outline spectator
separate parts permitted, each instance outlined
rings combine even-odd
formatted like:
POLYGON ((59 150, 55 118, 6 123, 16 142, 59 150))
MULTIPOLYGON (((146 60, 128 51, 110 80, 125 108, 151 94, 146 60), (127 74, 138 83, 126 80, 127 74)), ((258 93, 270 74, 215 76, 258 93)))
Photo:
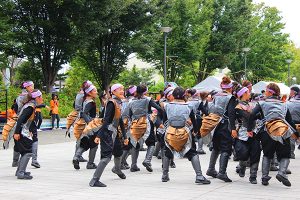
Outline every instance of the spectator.
POLYGON ((52 122, 52 130, 54 127, 55 118, 57 121, 57 127, 55 128, 60 129, 59 124, 60 119, 59 116, 59 102, 58 95, 54 94, 52 96, 52 100, 50 102, 50 106, 51 110, 50 111, 52 122))

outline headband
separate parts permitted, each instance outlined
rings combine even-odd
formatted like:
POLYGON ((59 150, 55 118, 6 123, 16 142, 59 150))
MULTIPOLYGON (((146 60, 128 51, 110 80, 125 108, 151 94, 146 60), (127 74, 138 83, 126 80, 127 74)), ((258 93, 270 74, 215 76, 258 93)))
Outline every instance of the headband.
POLYGON ((247 88, 253 85, 251 83, 246 86, 247 88))
POLYGON ((111 92, 112 92, 124 86, 121 84, 115 84, 111 86, 111 92))
POLYGON ((246 87, 244 87, 239 91, 237 92, 237 96, 240 97, 245 93, 250 90, 246 87))
POLYGON ((229 89, 233 87, 233 84, 231 83, 227 84, 221 84, 221 88, 224 89, 229 89))
POLYGON ((172 95, 174 90, 173 89, 167 93, 167 97, 171 96, 172 95))
POLYGON ((28 87, 34 84, 32 81, 26 81, 28 82, 24 82, 23 85, 24 88, 28 87))
POLYGON ((40 96, 42 96, 42 94, 40 90, 38 90, 36 91, 31 93, 32 98, 34 99, 40 96))
POLYGON ((269 88, 266 88, 267 91, 273 94, 277 93, 273 90, 269 88))
POLYGON ((144 95, 147 94, 148 90, 148 87, 146 87, 146 91, 142 94, 144 95))
POLYGON ((89 93, 90 92, 94 89, 95 89, 97 88, 93 85, 90 85, 86 90, 85 88, 85 93, 89 93))
POLYGON ((128 91, 131 95, 135 93, 137 90, 137 86, 134 86, 129 89, 128 90, 128 91))
POLYGON ((171 91, 175 89, 173 87, 169 87, 165 89, 164 94, 165 95, 166 95, 171 91))

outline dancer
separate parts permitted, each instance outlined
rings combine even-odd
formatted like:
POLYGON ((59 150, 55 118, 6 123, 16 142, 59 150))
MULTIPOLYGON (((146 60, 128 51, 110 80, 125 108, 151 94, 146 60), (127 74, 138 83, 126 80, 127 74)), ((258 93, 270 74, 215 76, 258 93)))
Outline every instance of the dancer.
POLYGON ((90 187, 106 187, 106 185, 100 181, 101 176, 105 168, 111 159, 112 155, 114 155, 114 167, 112 171, 116 174, 122 179, 126 179, 125 174, 121 171, 121 167, 122 145, 121 140, 124 140, 124 144, 128 146, 128 141, 125 130, 123 121, 121 115, 122 99, 124 99, 124 89, 123 85, 119 84, 114 84, 111 88, 111 92, 112 98, 108 100, 104 113, 103 124, 100 129, 97 133, 95 140, 96 143, 100 143, 101 149, 101 158, 96 170, 94 173, 93 177, 89 183, 90 187), (119 126, 122 133, 120 134, 118 130, 119 126))
POLYGON ((269 175, 271 160, 276 152, 279 163, 279 170, 276 179, 281 182, 286 186, 290 187, 291 184, 287 177, 286 173, 290 160, 291 147, 290 144, 290 136, 298 137, 300 135, 295 131, 295 126, 292 120, 290 112, 285 103, 280 100, 280 89, 277 84, 271 83, 267 85, 265 94, 266 98, 265 101, 260 101, 252 111, 249 119, 248 132, 249 136, 253 134, 253 129, 255 124, 255 120, 259 113, 262 117, 265 123, 265 128, 260 130, 258 133, 261 141, 263 151, 262 172, 262 185, 269 185, 269 181, 271 178, 269 175))
POLYGON ((42 94, 39 90, 33 90, 32 92, 27 94, 27 101, 23 106, 20 112, 19 118, 18 119, 16 128, 14 134, 15 147, 14 148, 15 151, 21 154, 21 157, 16 171, 16 175, 18 179, 30 179, 34 178, 32 177, 30 172, 26 172, 26 170, 29 160, 32 155, 32 143, 33 145, 32 136, 32 132, 36 132, 37 127, 34 121, 35 112, 34 112, 36 104, 37 105, 39 105, 43 103, 42 94))
MULTIPOLYGON (((233 141, 232 139, 230 130, 235 131, 235 108, 237 104, 236 99, 232 94, 232 90, 233 84, 231 83, 231 79, 226 76, 222 78, 221 87, 223 91, 215 95, 214 94, 214 99, 210 108, 209 113, 214 114, 217 118, 218 123, 215 128, 212 134, 213 135, 212 142, 212 150, 210 158, 209 167, 205 175, 211 176, 217 178, 226 182, 232 182, 232 180, 228 178, 226 171, 228 163, 229 158, 232 152, 232 145, 233 141), (220 164, 219 173, 215 169, 215 165, 218 158, 219 154, 221 154, 219 162, 220 164)), ((203 127, 203 123, 202 125, 201 129, 203 127)))
MULTIPOLYGON (((95 169, 98 167, 97 166, 94 162, 96 154, 98 148, 98 144, 94 142, 95 137, 92 133, 91 135, 87 135, 83 136, 83 134, 80 138, 80 145, 77 149, 73 158, 73 164, 75 169, 79 170, 80 168, 79 163, 79 159, 82 155, 83 153, 89 149, 89 158, 86 167, 88 169, 95 169)), ((80 118, 83 119, 86 124, 87 124, 91 121, 96 117, 96 107, 95 98, 97 97, 98 93, 96 88, 94 85, 90 85, 89 87, 84 90, 84 95, 83 99, 84 99, 82 108, 82 112, 80 114, 80 118)))
POLYGON ((129 111, 128 116, 130 127, 128 128, 128 132, 130 140, 130 146, 132 146, 132 162, 130 170, 132 172, 140 171, 137 165, 137 161, 142 143, 144 141, 148 147, 147 150, 145 159, 142 164, 146 167, 147 171, 152 172, 153 170, 151 166, 151 162, 155 147, 155 143, 154 124, 150 118, 149 114, 148 114, 152 107, 162 114, 163 112, 160 106, 155 103, 151 98, 144 96, 147 92, 147 87, 144 85, 138 85, 136 91, 136 95, 129 104, 128 107, 129 111))
POLYGON ((195 147, 191 130, 191 123, 195 129, 196 126, 195 115, 189 105, 185 102, 184 91, 181 87, 176 87, 173 92, 173 95, 175 99, 173 102, 164 105, 165 113, 165 120, 166 124, 165 131, 166 129, 165 138, 164 137, 166 146, 164 150, 165 154, 163 161, 163 169, 162 182, 169 182, 169 165, 170 159, 174 157, 174 154, 178 154, 182 157, 187 157, 191 162, 193 167, 196 174, 196 178, 195 182, 202 184, 210 184, 210 181, 205 178, 202 174, 201 167, 198 154, 197 153, 195 147))
POLYGON ((260 157, 261 150, 260 147, 260 143, 257 138, 255 131, 252 136, 247 134, 247 130, 249 117, 253 107, 250 103, 250 95, 251 97, 250 90, 246 87, 241 87, 237 89, 236 94, 239 100, 239 102, 235 109, 236 119, 239 123, 237 129, 232 131, 232 137, 235 138, 235 145, 234 145, 237 158, 239 161, 239 176, 244 178, 248 159, 250 159, 250 176, 249 181, 253 184, 257 184, 257 173, 260 157))

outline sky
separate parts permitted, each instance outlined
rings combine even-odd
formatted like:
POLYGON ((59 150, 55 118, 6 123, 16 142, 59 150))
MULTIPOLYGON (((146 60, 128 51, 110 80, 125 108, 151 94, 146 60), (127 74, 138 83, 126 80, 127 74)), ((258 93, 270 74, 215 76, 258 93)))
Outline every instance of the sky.
POLYGON ((298 0, 254 0, 255 3, 259 3, 264 2, 267 6, 276 7, 280 12, 281 10, 281 16, 283 17, 282 21, 286 24, 285 27, 284 32, 290 34, 290 39, 295 43, 298 48, 300 48, 300 25, 299 21, 300 17, 300 1, 298 0))

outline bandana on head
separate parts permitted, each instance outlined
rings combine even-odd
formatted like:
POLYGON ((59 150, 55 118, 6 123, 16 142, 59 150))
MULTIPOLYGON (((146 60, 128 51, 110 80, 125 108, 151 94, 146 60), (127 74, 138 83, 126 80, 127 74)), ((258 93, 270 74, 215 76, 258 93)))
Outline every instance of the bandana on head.
POLYGON ((38 90, 36 91, 31 93, 33 99, 38 98, 36 97, 42 96, 42 94, 40 90, 38 90))
POLYGON ((137 90, 137 86, 134 86, 132 87, 128 90, 131 95, 133 95, 137 90))
POLYGON ((169 91, 169 93, 167 94, 167 98, 168 97, 172 95, 174 90, 173 90, 169 91))
POLYGON ((144 95, 148 93, 148 87, 146 87, 146 91, 142 94, 144 95))
POLYGON ((244 87, 239 91, 237 92, 237 96, 240 97, 245 93, 250 90, 246 87, 244 87))
POLYGON ((171 91, 175 89, 173 87, 169 87, 165 89, 164 94, 165 95, 166 95, 171 91))
POLYGON ((273 94, 277 93, 275 91, 269 88, 266 89, 266 90, 271 93, 273 94))
POLYGON ((94 89, 95 89, 97 88, 93 85, 90 85, 86 90, 85 88, 85 93, 89 93, 90 92, 94 89))
POLYGON ((227 84, 221 84, 221 88, 224 89, 229 89, 233 87, 233 84, 231 83, 227 84))
POLYGON ((115 84, 111 86, 111 92, 112 92, 124 86, 121 84, 115 84))
POLYGON ((26 81, 28 82, 24 82, 23 85, 24 88, 28 87, 34 84, 32 81, 26 81))

